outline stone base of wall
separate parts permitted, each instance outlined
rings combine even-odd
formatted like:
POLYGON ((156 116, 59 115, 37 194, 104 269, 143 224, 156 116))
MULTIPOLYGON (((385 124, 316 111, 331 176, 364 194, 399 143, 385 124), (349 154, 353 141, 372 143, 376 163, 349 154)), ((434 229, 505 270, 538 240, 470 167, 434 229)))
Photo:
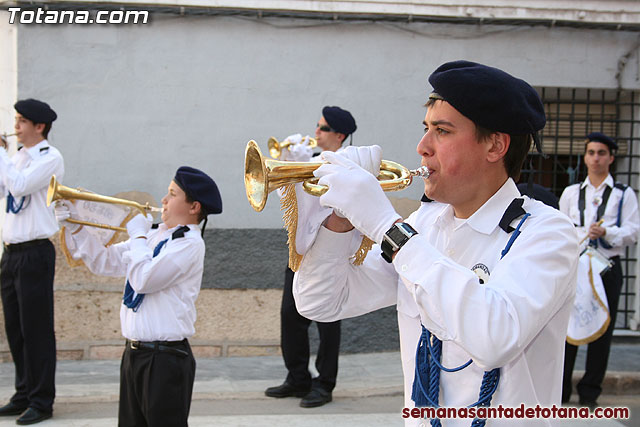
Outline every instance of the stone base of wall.
MULTIPOLYGON (((221 282, 225 276, 213 276, 208 288, 203 285, 196 304, 197 314, 196 333, 190 340, 196 357, 258 356, 280 354, 280 309, 286 256, 279 257, 283 262, 274 263, 266 247, 261 253, 262 259, 240 257, 235 261, 229 260, 225 266, 227 270, 235 272, 235 281, 239 282, 231 289, 221 282), (245 287, 249 277, 243 264, 248 260, 253 267, 261 269, 262 287, 245 287), (266 281, 267 271, 273 278, 266 281)), ((120 359, 125 342, 120 331, 119 313, 122 302, 123 278, 100 277, 92 274, 83 266, 71 268, 64 257, 56 235, 53 240, 57 251, 54 301, 57 350, 59 360, 105 359, 120 359)), ((395 307, 390 307, 370 314, 342 321, 341 352, 360 352, 391 351, 399 348, 395 307)), ((218 233, 233 233, 246 242, 265 240, 264 235, 273 232, 268 230, 213 230, 218 233)), ((0 305, 0 363, 11 360, 4 327, 4 316, 0 305)), ((318 347, 318 329, 312 324, 309 333, 312 352, 318 347)), ((218 257, 219 245, 208 245, 208 264, 218 257)), ((214 234, 204 237, 221 241, 237 240, 214 234)))

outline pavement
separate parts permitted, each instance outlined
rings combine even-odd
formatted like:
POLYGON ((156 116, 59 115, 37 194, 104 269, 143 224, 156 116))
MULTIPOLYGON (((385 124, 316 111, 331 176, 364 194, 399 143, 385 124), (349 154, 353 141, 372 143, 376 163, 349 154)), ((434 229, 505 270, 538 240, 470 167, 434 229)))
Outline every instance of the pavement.
MULTIPOLYGON (((303 425, 311 427, 330 426, 403 426, 400 412, 403 406, 402 391, 402 376, 399 352, 340 355, 339 375, 333 395, 333 402, 322 407, 310 409, 300 408, 296 398, 274 399, 263 396, 267 387, 280 384, 287 374, 280 356, 234 357, 198 359, 190 422, 192 426, 221 426, 225 427, 303 425)), ((119 360, 84 360, 80 361, 58 361, 56 383, 57 394, 53 418, 39 424, 43 426, 87 426, 96 427, 117 425, 117 407, 119 376, 119 360)), ((599 400, 601 405, 630 407, 631 420, 563 420, 556 423, 563 426, 640 426, 640 343, 623 343, 613 345, 603 395, 599 400)), ((12 363, 1 363, 0 368, 0 404, 6 402, 13 393, 14 368, 12 363)), ((15 425, 14 417, 0 417, 0 427, 15 425)), ((581 346, 576 363, 577 370, 584 366, 584 350, 581 346)))

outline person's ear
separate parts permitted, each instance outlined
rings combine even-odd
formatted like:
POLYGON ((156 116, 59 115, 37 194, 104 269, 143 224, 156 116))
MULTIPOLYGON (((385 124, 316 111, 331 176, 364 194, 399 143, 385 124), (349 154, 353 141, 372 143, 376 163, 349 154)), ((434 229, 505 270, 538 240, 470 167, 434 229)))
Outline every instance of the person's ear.
POLYGON ((202 209, 201 203, 197 201, 194 201, 189 211, 190 214, 192 214, 196 215, 200 213, 202 209))
POLYGON ((506 155, 510 146, 511 139, 509 134, 504 133, 500 132, 495 132, 488 137, 488 143, 487 160, 492 163, 497 162, 503 159, 506 155))

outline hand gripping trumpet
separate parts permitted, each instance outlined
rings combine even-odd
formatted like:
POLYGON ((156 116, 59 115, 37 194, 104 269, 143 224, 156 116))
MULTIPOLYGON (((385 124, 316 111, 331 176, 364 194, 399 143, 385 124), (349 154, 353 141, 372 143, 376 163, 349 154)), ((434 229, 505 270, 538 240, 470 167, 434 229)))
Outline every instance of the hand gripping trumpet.
MULTIPOLYGON (((148 203, 142 204, 130 200, 101 195, 85 191, 64 186, 57 182, 55 174, 50 179, 47 195, 46 203, 48 207, 53 202, 61 199, 72 200, 83 200, 128 206, 137 210, 144 215, 150 212, 162 212, 161 208, 150 206, 148 203)), ((72 223, 90 226, 117 231, 126 232, 126 228, 105 224, 95 223, 69 218, 65 221, 72 223)))
MULTIPOLYGON (((286 149, 290 149, 293 143, 289 140, 279 141, 274 137, 270 137, 268 140, 268 147, 270 156, 275 159, 279 159, 282 153, 282 150, 286 149)), ((309 147, 314 149, 317 145, 317 141, 315 138, 305 137, 309 139, 309 147)))
MULTIPOLYGON (((263 210, 266 204, 268 194, 278 188, 293 183, 303 182, 303 186, 306 192, 315 196, 319 196, 325 193, 329 188, 317 184, 313 172, 324 163, 320 162, 290 162, 264 158, 256 142, 252 139, 247 145, 245 152, 245 161, 244 178, 246 194, 249 202, 253 209, 259 212, 263 210)), ((423 166, 414 170, 410 170, 395 162, 382 159, 378 178, 383 191, 399 191, 410 185, 414 177, 428 178, 429 174, 427 167, 423 166)))

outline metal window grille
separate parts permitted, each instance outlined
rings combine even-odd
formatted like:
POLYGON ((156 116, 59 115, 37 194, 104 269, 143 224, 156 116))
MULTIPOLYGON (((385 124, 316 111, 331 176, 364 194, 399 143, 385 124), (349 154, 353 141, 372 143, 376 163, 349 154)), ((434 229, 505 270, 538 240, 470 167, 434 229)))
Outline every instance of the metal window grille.
MULTIPOLYGON (((533 181, 548 188, 559 197, 566 186, 583 181, 586 177, 586 168, 583 161, 586 135, 591 132, 602 132, 615 139, 619 147, 611 172, 615 180, 633 188, 637 195, 640 164, 640 92, 610 89, 556 88, 538 88, 547 114, 547 125, 541 133, 543 149, 548 158, 533 153, 532 162, 524 165, 522 179, 526 181, 532 165, 534 170, 534 177, 533 181)), ((638 265, 635 245, 626 249, 626 255, 621 259, 623 271, 623 283, 616 322, 616 329, 637 329, 640 320, 637 275, 638 265)))

